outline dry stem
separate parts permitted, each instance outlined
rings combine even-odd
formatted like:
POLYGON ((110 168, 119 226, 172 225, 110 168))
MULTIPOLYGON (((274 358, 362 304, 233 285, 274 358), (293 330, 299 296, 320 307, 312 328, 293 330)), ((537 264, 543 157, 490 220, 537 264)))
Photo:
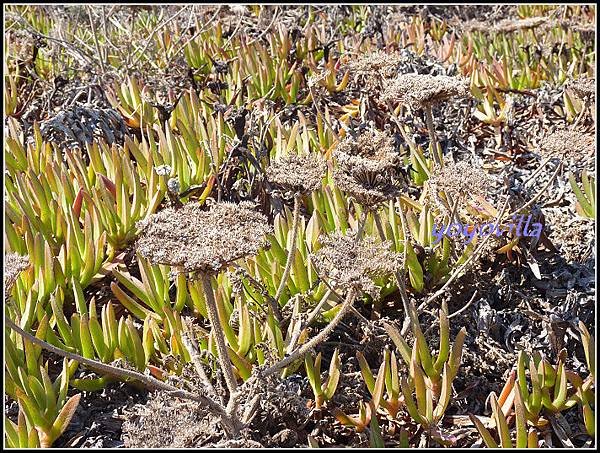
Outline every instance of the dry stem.
POLYGON ((222 331, 218 313, 218 310, 213 291, 209 274, 203 272, 199 274, 205 295, 208 315, 212 327, 212 331, 216 341, 219 363, 225 378, 226 383, 229 391, 230 397, 237 391, 237 382, 234 374, 232 365, 228 353, 223 331, 222 331))
POLYGON ((342 306, 332 321, 317 335, 287 356, 261 373, 265 377, 273 374, 290 364, 301 357, 306 353, 324 341, 333 330, 334 330, 350 309, 356 297, 356 292, 352 288, 348 293, 345 300, 342 304, 342 306))

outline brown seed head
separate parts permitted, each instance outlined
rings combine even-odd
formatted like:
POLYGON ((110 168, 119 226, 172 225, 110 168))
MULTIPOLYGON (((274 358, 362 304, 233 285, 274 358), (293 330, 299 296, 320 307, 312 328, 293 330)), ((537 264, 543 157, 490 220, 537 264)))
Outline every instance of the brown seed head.
POLYGON ((405 187, 405 183, 395 170, 399 162, 399 154, 395 151, 392 137, 380 131, 365 131, 355 139, 350 136, 340 143, 334 153, 339 167, 333 172, 333 178, 337 186, 364 206, 372 206, 398 196, 405 187))
POLYGON ((356 242, 356 233, 352 232, 343 235, 336 232, 329 235, 324 235, 320 237, 321 248, 311 256, 311 261, 316 267, 320 276, 326 279, 329 284, 342 291, 353 289, 367 293, 373 297, 377 297, 378 291, 372 280, 374 278, 388 276, 397 270, 402 264, 402 255, 389 250, 390 246, 389 242, 381 243, 368 237, 356 242))
MULTIPOLYGON (((356 162, 367 160, 371 161, 371 166, 374 171, 392 168, 399 163, 399 155, 395 149, 392 137, 384 132, 373 130, 362 132, 355 140, 352 136, 348 136, 339 144, 334 153, 336 160, 341 163, 352 165, 356 162)), ((369 165, 367 162, 362 165, 369 165)))
POLYGON ((347 68, 355 79, 363 83, 365 89, 373 89, 380 86, 382 79, 392 78, 397 75, 397 70, 399 66, 403 61, 403 57, 397 52, 387 53, 380 50, 371 53, 361 55, 357 58, 347 63, 347 68))
POLYGON ((371 167, 375 166, 377 170, 377 163, 363 158, 361 161, 355 161, 353 165, 341 165, 333 172, 333 178, 339 189, 345 192, 363 206, 370 207, 399 196, 405 187, 404 181, 397 177, 393 171, 373 171, 371 167))
POLYGON ((137 244, 137 250, 154 264, 163 264, 176 267, 175 272, 218 272, 240 258, 256 254, 267 244, 265 236, 272 231, 264 215, 253 210, 251 203, 243 202, 238 204, 226 202, 216 203, 206 212, 200 204, 191 202, 178 209, 168 208, 151 216, 146 220, 138 223, 141 232, 137 244))
POLYGON ((404 74, 392 80, 384 90, 381 97, 382 102, 395 104, 400 103, 407 105, 416 110, 423 107, 431 106, 448 99, 456 97, 464 97, 469 95, 469 84, 467 80, 455 77, 445 76, 440 75, 436 76, 425 74, 404 74))
POLYGON ((318 190, 322 187, 322 179, 326 169, 326 164, 325 160, 322 156, 313 153, 304 156, 294 155, 287 156, 272 162, 266 170, 267 180, 270 182, 283 188, 287 191, 293 192, 306 193, 318 190))
POLYGON ((485 196, 488 190, 492 185, 492 179, 480 168, 478 168, 467 162, 462 161, 457 163, 446 163, 443 168, 436 170, 429 179, 428 183, 433 193, 445 192, 454 200, 461 196, 485 196))
POLYGON ((587 133, 577 129, 563 128, 548 134, 541 139, 540 144, 540 150, 543 155, 555 157, 559 157, 571 159, 579 159, 593 155, 595 151, 595 138, 593 134, 587 133))
POLYGON ((5 295, 5 299, 9 297, 12 288, 21 272, 29 267, 30 263, 28 256, 22 256, 15 253, 9 253, 4 256, 5 261, 4 264, 4 277, 5 295))

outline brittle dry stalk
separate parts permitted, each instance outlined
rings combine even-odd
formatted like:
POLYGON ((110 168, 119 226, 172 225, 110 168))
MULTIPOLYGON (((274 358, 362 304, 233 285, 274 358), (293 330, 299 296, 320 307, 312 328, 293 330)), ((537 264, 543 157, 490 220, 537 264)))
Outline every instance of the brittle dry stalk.
MULTIPOLYGON (((16 332, 25 339, 38 346, 48 351, 71 360, 75 361, 99 372, 121 378, 132 379, 140 382, 152 389, 162 390, 167 392, 172 396, 195 401, 208 407, 214 414, 223 418, 227 427, 232 428, 236 425, 235 420, 229 420, 222 406, 215 402, 210 398, 206 396, 191 393, 163 382, 149 375, 126 369, 119 368, 63 350, 40 339, 22 329, 9 318, 5 316, 6 325, 16 332)), ((239 427, 231 432, 237 431, 239 427)))
POLYGON ((436 165, 440 167, 443 165, 442 160, 440 156, 440 150, 438 149, 438 145, 433 122, 433 118, 432 109, 431 105, 425 105, 423 108, 425 113, 426 121, 430 138, 432 152, 436 165))
POLYGON ((237 381, 220 321, 218 308, 211 282, 211 276, 217 274, 238 259, 255 254, 266 244, 265 235, 271 231, 263 215, 250 209, 249 204, 217 203, 208 211, 204 211, 199 204, 189 203, 176 210, 170 208, 152 216, 140 225, 142 232, 137 244, 139 252, 155 264, 165 264, 173 266, 180 272, 188 272, 199 277, 205 297, 208 316, 217 347, 219 365, 224 375, 229 394, 229 400, 225 409, 219 405, 220 411, 225 413, 225 421, 236 429, 228 434, 238 433, 240 423, 236 417, 239 395, 237 381))
POLYGON ((265 370, 261 374, 266 377, 275 373, 293 362, 324 341, 340 322, 351 308, 352 305, 357 295, 357 291, 355 289, 351 289, 346 296, 346 298, 341 307, 331 322, 317 335, 280 361, 265 370))
POLYGON ((323 173, 326 167, 326 163, 323 157, 317 154, 297 155, 292 155, 276 160, 265 170, 268 181, 282 188, 288 193, 294 193, 294 199, 291 242, 289 247, 283 275, 278 287, 274 298, 275 302, 274 313, 278 321, 282 320, 278 303, 287 283, 295 255, 300 219, 300 210, 301 194, 309 193, 319 189, 322 184, 323 173))
MULTIPOLYGON (((459 277, 462 273, 479 255, 488 241, 493 235, 490 234, 483 239, 466 261, 453 272, 443 286, 418 307, 418 311, 420 311, 430 303, 445 292, 448 287, 455 279, 459 277)), ((497 216, 493 229, 496 229, 502 220, 510 199, 508 195, 501 211, 497 216)))
POLYGON ((219 318, 217 305, 215 300, 211 282, 210 275, 206 273, 202 272, 200 278, 205 295, 206 301, 207 311, 216 343, 219 361, 230 395, 234 394, 237 389, 237 383, 225 341, 224 335, 221 329, 221 324, 219 318))

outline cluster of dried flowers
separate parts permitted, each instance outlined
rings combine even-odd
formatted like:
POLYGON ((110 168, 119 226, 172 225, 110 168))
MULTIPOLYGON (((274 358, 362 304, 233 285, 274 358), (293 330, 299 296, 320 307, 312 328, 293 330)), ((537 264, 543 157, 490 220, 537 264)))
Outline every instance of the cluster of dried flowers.
POLYGON ((137 242, 137 250, 154 264, 165 264, 175 267, 174 272, 196 272, 211 273, 220 271, 238 259, 256 254, 267 244, 266 235, 272 232, 272 228, 267 224, 266 216, 252 209, 252 203, 244 202, 238 204, 226 202, 216 203, 206 210, 199 204, 190 202, 178 209, 168 208, 156 214, 151 215, 147 220, 137 223, 140 230, 140 236, 137 242))
POLYGON ((445 193, 455 200, 459 197, 472 196, 482 196, 484 198, 492 184, 492 179, 480 168, 476 167, 466 161, 462 161, 457 163, 447 163, 440 169, 432 174, 428 181, 430 189, 433 194, 445 193))
POLYGON ((378 169, 386 169, 391 168, 398 164, 399 160, 399 155, 394 145, 394 140, 392 136, 384 132, 375 130, 366 130, 355 138, 350 135, 338 145, 335 151, 335 157, 338 162, 350 165, 360 161, 360 159, 367 159, 377 166, 378 169))
POLYGON ((269 182, 282 188, 287 192, 296 193, 308 193, 320 189, 322 185, 322 181, 326 168, 326 163, 324 158, 320 155, 312 153, 303 156, 297 155, 290 155, 279 159, 271 163, 266 170, 266 175, 269 182))
POLYGON ((404 74, 392 80, 385 88, 380 98, 381 102, 395 105, 399 103, 406 105, 415 110, 425 107, 429 107, 443 101, 451 98, 468 96, 469 92, 469 85, 468 80, 460 78, 440 75, 436 76, 425 74, 404 74))
POLYGON ((561 128, 544 136, 540 142, 540 150, 542 154, 550 157, 554 157, 570 159, 577 159, 586 158, 594 155, 595 149, 595 137, 593 134, 584 132, 578 129, 568 128, 561 128))
POLYGON ((585 100, 593 99, 595 95, 596 90, 595 85, 595 78, 581 77, 572 81, 568 84, 568 88, 572 90, 580 99, 585 100))
POLYGON ((337 232, 320 237, 321 248, 315 253, 311 255, 311 260, 317 269, 320 276, 326 278, 330 284, 341 291, 345 292, 352 289, 364 292, 370 295, 374 298, 378 296, 378 290, 374 284, 372 278, 389 276, 402 266, 402 255, 389 250, 389 242, 381 243, 367 237, 357 242, 355 232, 349 232, 344 235, 337 232))
POLYGON ((10 253, 5 255, 4 272, 4 276, 5 298, 7 298, 13 286, 21 272, 29 267, 30 263, 28 256, 22 256, 15 253, 10 253))
POLYGON ((374 173, 364 166, 358 165, 352 167, 346 166, 336 169, 333 174, 336 185, 363 206, 371 207, 400 195, 404 187, 405 182, 393 174, 374 173))
POLYGON ((388 53, 378 50, 377 51, 359 56, 359 57, 348 62, 347 68, 353 76, 355 84, 361 86, 368 91, 380 87, 382 79, 392 78, 398 74, 398 69, 403 59, 399 52, 388 53))
POLYGON ((399 195, 406 186, 406 182, 396 169, 399 162, 399 155, 395 150, 393 138, 384 132, 376 131, 365 131, 356 138, 348 137, 338 146, 334 153, 338 166, 332 175, 336 185, 362 205, 371 207, 399 195))

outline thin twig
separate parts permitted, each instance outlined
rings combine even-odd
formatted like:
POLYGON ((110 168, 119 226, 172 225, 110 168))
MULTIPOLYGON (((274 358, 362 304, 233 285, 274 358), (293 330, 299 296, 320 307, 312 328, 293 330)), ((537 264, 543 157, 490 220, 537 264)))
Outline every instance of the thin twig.
POLYGON ((179 9, 176 13, 166 20, 161 24, 157 25, 150 35, 146 40, 145 44, 141 50, 138 56, 132 63, 132 67, 135 67, 137 63, 141 60, 142 56, 144 56, 146 51, 148 47, 152 41, 156 33, 179 16, 179 15, 188 8, 184 7, 179 9))
MULTIPOLYGON (((405 313, 405 319, 403 324, 402 333, 403 335, 408 330, 411 310, 411 302, 408 296, 403 276, 400 272, 396 271, 394 275, 397 282, 405 313)), ((376 210, 373 213, 378 232, 382 241, 386 241, 386 238, 379 214, 376 210)), ((404 231, 404 238, 405 242, 404 249, 403 270, 404 270, 406 255, 406 231, 404 231)), ((404 215, 402 211, 401 222, 404 230, 404 220, 402 220, 404 215)))
POLYGON ((39 38, 42 38, 47 40, 56 42, 78 56, 83 59, 85 64, 90 64, 95 63, 95 60, 88 54, 84 51, 76 47, 72 44, 64 40, 45 35, 37 31, 34 27, 30 25, 28 21, 19 14, 12 13, 8 12, 10 13, 6 13, 6 17, 15 19, 20 22, 28 28, 30 32, 39 38))
POLYGON ((314 320, 320 312, 322 307, 333 293, 333 289, 328 289, 315 308, 309 314, 306 321, 297 332, 291 339, 287 349, 291 353, 295 347, 299 338, 301 334, 314 320))
POLYGON ((92 15, 90 6, 87 7, 88 16, 96 49, 98 56, 101 72, 103 75, 106 71, 104 61, 100 48, 97 31, 92 15))
POLYGON ((25 331, 18 326, 9 318, 5 316, 5 324, 25 339, 40 347, 60 356, 80 363, 99 372, 118 377, 132 379, 140 382, 152 389, 163 390, 168 392, 174 396, 195 401, 207 406, 217 415, 224 416, 225 414, 224 408, 217 404, 213 400, 202 395, 194 394, 167 384, 151 376, 134 371, 115 367, 101 362, 83 357, 77 354, 66 351, 52 345, 44 341, 25 331))
POLYGON ((507 215, 502 220, 508 219, 517 214, 521 211, 528 208, 532 205, 547 191, 562 168, 562 161, 557 167, 556 171, 553 174, 549 180, 531 200, 524 205, 507 215))
POLYGON ((258 41, 268 32, 274 23, 279 14, 279 8, 280 7, 276 6, 276 10, 273 14, 271 21, 267 27, 262 31, 260 35, 259 35, 247 44, 249 46, 258 41))
POLYGON ((467 309, 472 303, 475 299, 478 293, 477 290, 475 290, 472 296, 465 306, 453 313, 447 316, 448 319, 450 319, 458 315, 467 309))
POLYGON ((355 290, 351 289, 338 312, 331 322, 317 335, 286 357, 270 367, 261 373, 262 376, 266 377, 271 375, 290 364, 324 341, 340 322, 350 309, 356 297, 355 290))
MULTIPOLYGON (((232 263, 232 266, 237 269, 254 289, 267 300, 268 305, 272 308, 273 306, 277 307, 277 303, 274 298, 270 295, 264 285, 250 275, 248 271, 238 264, 236 263, 232 263)), ((268 314, 267 310, 259 304, 259 306, 263 311, 263 313, 268 314)), ((248 292, 252 299, 258 304, 258 301, 248 292)))
POLYGON ((364 232, 364 230, 368 213, 368 210, 363 208, 359 218, 358 223, 356 237, 356 242, 360 241, 364 232))
MULTIPOLYGON (((187 348, 193 364, 194 364, 196 371, 202 382, 210 394, 217 395, 217 393, 212 383, 206 374, 200 359, 200 352, 196 341, 187 321, 182 318, 183 331, 181 333, 181 337, 185 347, 187 348)), ((220 402, 224 404, 224 401, 220 402)))
POLYGON ((533 174, 528 177, 528 179, 525 184, 526 187, 532 185, 535 181, 538 175, 541 171, 552 158, 552 156, 550 156, 545 159, 542 162, 539 167, 533 174))
POLYGON ((432 152, 435 163, 441 168, 443 164, 440 158, 438 150, 438 143, 436 138, 435 131, 433 123, 432 109, 430 105, 425 105, 423 109, 425 113, 426 121, 429 132, 432 152))

